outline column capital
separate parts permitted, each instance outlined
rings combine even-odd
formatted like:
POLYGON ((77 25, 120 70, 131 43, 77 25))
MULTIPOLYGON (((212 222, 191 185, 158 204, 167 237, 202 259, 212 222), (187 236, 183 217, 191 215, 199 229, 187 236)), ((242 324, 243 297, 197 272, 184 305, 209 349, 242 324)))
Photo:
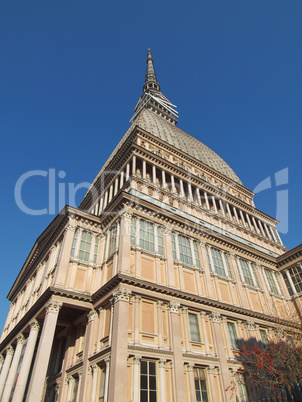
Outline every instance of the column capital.
POLYGON ((220 323, 220 319, 221 317, 219 313, 215 312, 211 312, 211 314, 209 316, 211 321, 216 323, 220 323))
POLYGON ((22 333, 18 335, 17 338, 17 344, 24 344, 25 340, 25 338, 23 334, 22 333))
POLYGON ((245 327, 248 329, 246 330, 253 331, 255 330, 255 323, 252 321, 248 321, 246 322, 245 323, 245 327))
POLYGON ((202 312, 199 313, 199 314, 201 318, 205 318, 207 314, 207 313, 202 311, 202 312))
POLYGON ((231 259, 235 259, 236 256, 234 252, 230 251, 229 250, 228 254, 231 259))
POLYGON ((189 371, 193 371, 194 365, 193 363, 188 363, 187 366, 187 370, 189 371))
POLYGON ((98 315, 97 311, 94 309, 90 310, 90 311, 87 316, 88 322, 90 322, 94 320, 98 315))
POLYGON ((92 370, 93 373, 97 372, 99 368, 98 364, 94 364, 90 366, 92 370))
POLYGON ((166 225, 164 226, 162 231, 164 235, 170 235, 172 231, 172 227, 170 225, 166 225))
POLYGON ((186 307, 181 307, 181 311, 184 315, 185 314, 188 312, 188 308, 186 307))
POLYGON ((112 298, 113 304, 114 304, 119 301, 125 301, 129 302, 130 301, 130 297, 132 292, 129 290, 121 287, 119 288, 118 288, 116 292, 113 293, 113 300, 112 298))
POLYGON ((167 306, 169 312, 174 313, 178 313, 179 311, 180 304, 175 302, 172 302, 170 301, 167 306))
POLYGON ((157 306, 158 308, 162 308, 163 304, 163 301, 157 301, 157 306))
POLYGON ((0 354, 0 364, 4 362, 4 358, 2 354, 0 354))
POLYGON ((140 302, 141 298, 141 296, 137 295, 134 296, 134 301, 136 302, 140 302))
POLYGON ((48 312, 53 312, 58 314, 62 306, 62 303, 55 301, 50 300, 50 301, 46 303, 46 314, 50 313, 48 312))
POLYGON ((165 359, 160 359, 159 358, 158 363, 159 368, 165 368, 166 359, 165 361, 165 359))
POLYGON ((137 355, 133 356, 133 364, 140 364, 141 358, 141 356, 135 356, 137 355))
POLYGON ((132 209, 125 209, 121 211, 120 216, 123 218, 131 218, 133 214, 131 210, 132 209))
POLYGON ((65 381, 65 384, 69 384, 73 379, 73 376, 72 375, 68 375, 65 381))
POLYGON ((225 316, 221 316, 220 319, 222 323, 226 323, 227 320, 225 316))
POLYGON ((215 366, 208 366, 208 373, 210 374, 214 374, 214 372, 215 366))
POLYGON ((110 364, 110 356, 105 357, 104 360, 107 368, 110 364))
POLYGON ((205 249, 206 243, 204 240, 199 240, 198 243, 200 247, 204 247, 205 249))
POLYGON ((9 355, 13 355, 14 353, 14 349, 10 344, 6 349, 6 354, 9 355))

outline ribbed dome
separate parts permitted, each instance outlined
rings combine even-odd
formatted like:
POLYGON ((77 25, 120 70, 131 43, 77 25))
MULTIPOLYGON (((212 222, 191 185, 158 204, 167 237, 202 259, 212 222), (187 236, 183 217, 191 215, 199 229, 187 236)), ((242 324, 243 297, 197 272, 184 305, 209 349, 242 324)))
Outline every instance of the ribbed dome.
POLYGON ((242 183, 238 177, 228 164, 218 155, 215 152, 198 140, 156 114, 146 108, 144 108, 140 113, 135 122, 136 125, 154 135, 163 141, 179 149, 183 152, 191 156, 226 176, 237 183, 242 184, 242 183))

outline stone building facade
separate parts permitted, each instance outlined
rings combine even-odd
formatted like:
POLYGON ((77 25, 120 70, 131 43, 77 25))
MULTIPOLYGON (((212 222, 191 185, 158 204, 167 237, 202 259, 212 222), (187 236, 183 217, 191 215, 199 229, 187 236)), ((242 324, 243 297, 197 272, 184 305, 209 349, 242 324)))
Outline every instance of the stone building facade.
MULTIPOLYGON (((255 338, 260 342, 282 320, 301 310, 302 272, 302 244, 289 252, 283 245, 276 228, 276 220, 255 208, 251 191, 244 187, 237 175, 217 154, 193 137, 176 127, 177 113, 174 106, 161 92, 154 70, 152 56, 148 50, 146 78, 142 94, 135 109, 132 124, 99 173, 78 208, 66 206, 38 238, 7 296, 11 303, 0 343, 1 360, 0 393, 2 402, 43 401, 102 402, 125 401, 142 402, 227 401, 231 391, 226 391, 237 368, 236 352, 239 341, 255 338)), ((236 390, 238 399, 247 402, 249 390, 243 384, 236 390)))

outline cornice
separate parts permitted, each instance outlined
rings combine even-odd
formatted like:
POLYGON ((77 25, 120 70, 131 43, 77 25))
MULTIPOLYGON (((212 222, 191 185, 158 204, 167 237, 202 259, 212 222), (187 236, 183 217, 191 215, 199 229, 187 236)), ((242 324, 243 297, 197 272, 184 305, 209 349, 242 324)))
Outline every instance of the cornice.
POLYGON ((302 244, 301 244, 281 255, 277 258, 277 265, 279 269, 282 269, 286 267, 295 265, 300 260, 302 260, 302 244))

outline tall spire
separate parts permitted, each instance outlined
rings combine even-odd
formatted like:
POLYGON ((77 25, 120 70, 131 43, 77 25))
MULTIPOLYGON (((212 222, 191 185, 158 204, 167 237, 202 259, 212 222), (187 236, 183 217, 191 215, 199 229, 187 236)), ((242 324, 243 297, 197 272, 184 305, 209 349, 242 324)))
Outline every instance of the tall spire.
POLYGON ((130 121, 132 124, 143 109, 147 109, 158 115, 162 117, 167 121, 175 125, 178 120, 178 113, 176 110, 176 106, 171 103, 160 91, 160 86, 157 80, 156 74, 154 68, 153 60, 151 51, 152 50, 148 49, 147 57, 147 61, 145 81, 143 88, 143 93, 140 97, 138 101, 134 110, 134 114, 130 121))
POLYGON ((146 73, 144 86, 143 89, 145 93, 148 89, 161 91, 160 90, 160 86, 157 80, 156 74, 154 69, 154 65, 151 50, 149 47, 148 51, 146 65, 147 63, 146 69, 146 73))

